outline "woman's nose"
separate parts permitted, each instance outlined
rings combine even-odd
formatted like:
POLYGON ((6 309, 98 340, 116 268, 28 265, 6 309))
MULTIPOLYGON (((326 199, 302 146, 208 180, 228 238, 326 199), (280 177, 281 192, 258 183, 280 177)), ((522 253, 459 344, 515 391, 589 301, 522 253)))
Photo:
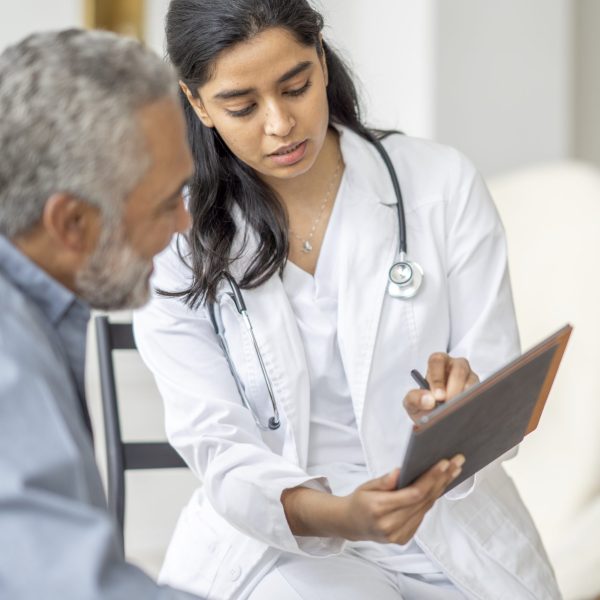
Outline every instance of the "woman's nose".
POLYGON ((296 123, 292 115, 282 107, 276 104, 267 107, 267 111, 265 119, 265 131, 266 135, 281 137, 287 137, 292 130, 296 123))

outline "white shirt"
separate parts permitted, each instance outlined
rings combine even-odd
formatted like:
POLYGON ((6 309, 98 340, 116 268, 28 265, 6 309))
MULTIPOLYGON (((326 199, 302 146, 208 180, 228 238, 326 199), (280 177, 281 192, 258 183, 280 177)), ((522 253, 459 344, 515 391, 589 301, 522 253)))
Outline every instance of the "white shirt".
MULTIPOLYGON (((310 383, 310 422, 307 473, 326 475, 335 495, 347 495, 370 479, 359 435, 347 378, 341 358, 337 332, 339 281, 335 250, 337 246, 341 217, 347 184, 343 176, 322 244, 314 277, 288 260, 283 273, 283 285, 295 316, 304 347, 310 383)), ((424 578, 429 574, 435 574, 436 581, 440 580, 441 571, 422 551, 412 539, 407 545, 358 542, 348 543, 352 550, 385 567, 401 573, 421 574, 424 578)))
MULTIPOLYGON (((283 284, 295 315, 304 346, 310 380, 311 398, 309 443, 307 468, 317 472, 321 465, 326 466, 336 462, 358 467, 362 470, 367 469, 353 411, 347 379, 341 359, 337 335, 338 282, 336 275, 335 253, 330 250, 336 246, 338 204, 342 201, 344 181, 343 179, 323 242, 314 277, 288 260, 283 275, 283 284)), ((334 493, 348 493, 344 490, 338 492, 334 487, 334 493)))

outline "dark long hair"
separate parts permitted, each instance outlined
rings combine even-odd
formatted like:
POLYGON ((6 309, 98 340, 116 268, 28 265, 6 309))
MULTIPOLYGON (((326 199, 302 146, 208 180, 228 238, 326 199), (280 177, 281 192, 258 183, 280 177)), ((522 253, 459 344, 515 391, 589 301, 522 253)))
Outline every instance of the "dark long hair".
MULTIPOLYGON (((193 271, 192 281, 188 289, 167 295, 181 296, 191 308, 207 300, 213 302, 221 275, 237 257, 232 255, 232 246, 236 230, 233 212, 236 206, 244 220, 256 234, 258 246, 239 285, 243 288, 253 288, 264 282, 285 265, 289 247, 287 213, 275 192, 229 150, 215 129, 204 126, 196 115, 185 96, 181 94, 195 166, 195 173, 189 187, 189 208, 192 218, 192 226, 188 236, 190 255, 183 257, 193 271)), ((368 138, 371 134, 361 122, 357 91, 347 68, 341 59, 320 37, 324 22, 322 16, 310 6, 307 0, 172 0, 167 14, 166 31, 168 55, 180 78, 194 94, 211 76, 216 61, 223 50, 249 39, 268 28, 281 27, 291 32, 302 45, 314 46, 319 56, 325 53, 329 77, 327 95, 331 122, 343 125, 368 138)))

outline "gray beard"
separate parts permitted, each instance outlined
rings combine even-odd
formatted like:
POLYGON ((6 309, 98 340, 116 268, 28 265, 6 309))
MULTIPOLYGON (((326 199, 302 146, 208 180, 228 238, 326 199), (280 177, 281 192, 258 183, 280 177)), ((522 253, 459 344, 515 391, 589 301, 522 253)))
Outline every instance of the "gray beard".
POLYGON ((93 308, 107 311, 138 308, 147 303, 150 297, 150 277, 153 266, 153 262, 139 257, 126 240, 120 222, 111 223, 109 218, 103 228, 97 247, 85 265, 76 275, 75 284, 77 294, 93 308))

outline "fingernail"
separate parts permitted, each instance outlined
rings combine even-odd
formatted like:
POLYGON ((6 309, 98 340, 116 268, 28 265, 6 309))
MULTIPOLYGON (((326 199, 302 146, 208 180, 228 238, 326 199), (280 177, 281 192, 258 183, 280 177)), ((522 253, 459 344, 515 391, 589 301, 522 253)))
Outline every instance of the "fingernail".
POLYGON ((444 399, 445 397, 445 391, 439 388, 437 389, 435 389, 434 393, 435 399, 440 400, 444 399))
POLYGON ((458 467, 462 467, 464 464, 466 459, 465 458, 463 455, 461 455, 454 459, 454 464, 458 467))
POLYGON ((446 460, 442 460, 444 461, 441 461, 439 467, 441 472, 446 472, 448 469, 450 465, 450 462, 446 460))
POLYGON ((434 397, 430 394, 426 394, 422 396, 421 400, 421 404, 424 409, 430 409, 434 407, 435 405, 435 401, 434 397))
POLYGON ((452 478, 456 478, 462 471, 462 469, 460 468, 458 468, 451 472, 451 474, 452 478))

